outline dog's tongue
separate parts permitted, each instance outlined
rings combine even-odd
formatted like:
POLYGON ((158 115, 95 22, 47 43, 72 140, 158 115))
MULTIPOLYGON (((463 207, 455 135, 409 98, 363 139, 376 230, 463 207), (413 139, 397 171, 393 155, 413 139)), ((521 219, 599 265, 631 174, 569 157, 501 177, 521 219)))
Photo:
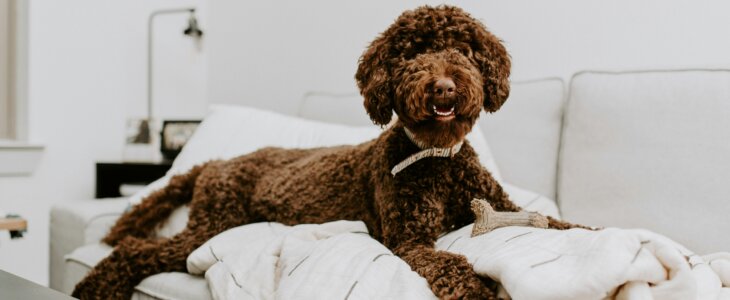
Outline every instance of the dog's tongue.
POLYGON ((446 107, 436 106, 436 111, 440 113, 450 113, 452 111, 452 107, 450 106, 446 107))

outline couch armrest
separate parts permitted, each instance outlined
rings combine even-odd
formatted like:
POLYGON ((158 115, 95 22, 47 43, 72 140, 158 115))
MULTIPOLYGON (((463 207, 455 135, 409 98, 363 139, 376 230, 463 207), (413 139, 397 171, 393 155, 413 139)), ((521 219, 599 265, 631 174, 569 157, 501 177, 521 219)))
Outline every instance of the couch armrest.
POLYGON ((50 287, 58 290, 62 288, 64 272, 64 257, 80 246, 97 242, 104 236, 117 219, 124 211, 128 205, 127 198, 113 198, 102 200, 89 200, 58 203, 52 207, 50 219, 50 287))

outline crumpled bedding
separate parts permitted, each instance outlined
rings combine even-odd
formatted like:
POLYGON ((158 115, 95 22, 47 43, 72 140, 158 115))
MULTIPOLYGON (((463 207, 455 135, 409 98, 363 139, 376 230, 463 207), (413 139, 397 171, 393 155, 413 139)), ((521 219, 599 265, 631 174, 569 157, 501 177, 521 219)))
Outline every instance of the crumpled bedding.
MULTIPOLYGON (((501 282, 505 292, 514 299, 730 299, 730 252, 699 256, 664 236, 645 230, 629 230, 610 228, 598 231, 575 229, 563 231, 522 227, 505 227, 471 239, 471 225, 442 236, 436 243, 437 249, 465 255, 474 266, 476 272, 501 282)), ((193 274, 204 274, 214 299, 436 299, 426 281, 386 248, 368 235, 364 223, 357 221, 338 221, 317 225, 310 224, 291 227, 276 223, 257 223, 233 228, 214 237, 188 256, 188 271, 193 274)))

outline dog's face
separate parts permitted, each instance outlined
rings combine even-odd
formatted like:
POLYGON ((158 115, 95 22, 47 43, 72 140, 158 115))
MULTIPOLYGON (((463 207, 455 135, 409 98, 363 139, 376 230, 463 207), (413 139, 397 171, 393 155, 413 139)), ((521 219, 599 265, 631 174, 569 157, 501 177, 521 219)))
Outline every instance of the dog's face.
POLYGON ((486 30, 483 25, 458 8, 447 6, 423 7, 403 13, 394 24, 373 41, 360 60, 356 77, 368 114, 376 124, 384 125, 390 122, 393 111, 398 115, 399 121, 412 131, 419 140, 436 147, 449 147, 461 141, 470 130, 479 116, 481 109, 491 112, 496 111, 508 97, 510 61, 505 49, 497 38, 486 30))

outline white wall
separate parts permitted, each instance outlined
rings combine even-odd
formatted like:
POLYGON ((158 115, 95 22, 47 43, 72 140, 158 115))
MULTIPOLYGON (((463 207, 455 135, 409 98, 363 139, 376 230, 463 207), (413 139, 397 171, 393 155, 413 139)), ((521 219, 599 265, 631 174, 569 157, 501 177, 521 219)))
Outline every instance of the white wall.
POLYGON ((8 14, 9 10, 9 0, 0 0, 0 139, 5 138, 9 136, 9 129, 8 116, 9 109, 8 105, 9 91, 9 80, 8 76, 10 71, 8 61, 10 53, 9 49, 10 45, 9 40, 9 28, 10 26, 8 14))
MULTIPOLYGON (((728 21, 729 1, 652 0, 635 1, 567 0, 541 1, 519 0, 486 1, 445 1, 461 6, 481 20, 497 35, 503 39, 513 58, 513 80, 555 76, 568 78, 576 71, 587 69, 623 69, 730 66, 730 27, 728 21)), ((356 91, 354 80, 357 59, 370 41, 387 27, 403 10, 413 8, 425 3, 437 4, 443 1, 394 1, 384 0, 362 1, 253 1, 217 0, 210 3, 209 68, 209 99, 214 102, 241 103, 292 113, 296 110, 294 104, 306 90, 356 91)))
MULTIPOLYGON (((205 5, 202 0, 110 1, 84 0, 63 1, 45 0, 34 0, 30 2, 29 37, 29 137, 32 142, 45 145, 46 149, 39 167, 31 177, 0 177, 0 210, 20 214, 29 220, 29 232, 23 240, 9 240, 6 232, 0 232, 0 268, 43 284, 48 282, 48 217, 51 205, 55 202, 94 198, 94 162, 101 160, 119 160, 122 156, 125 120, 129 116, 144 116, 146 112, 146 18, 153 9, 184 7, 192 5, 199 7, 201 27, 206 30, 205 5)), ((159 116, 166 118, 201 117, 205 111, 205 63, 204 48, 196 48, 190 39, 181 34, 187 23, 187 14, 159 18, 156 28, 157 58, 156 108, 159 116)))

